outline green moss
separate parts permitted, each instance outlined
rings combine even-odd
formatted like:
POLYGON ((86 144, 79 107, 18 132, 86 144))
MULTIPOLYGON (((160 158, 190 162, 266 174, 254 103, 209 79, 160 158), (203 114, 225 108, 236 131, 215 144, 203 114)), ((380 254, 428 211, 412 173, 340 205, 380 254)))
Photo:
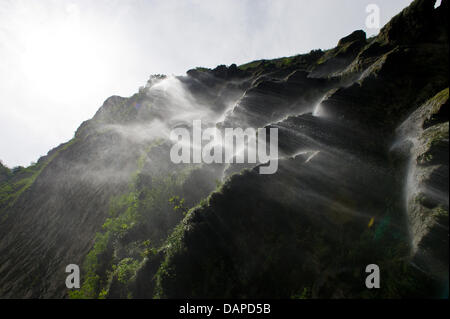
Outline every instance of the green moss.
POLYGON ((292 299, 311 299, 312 297, 311 293, 311 289, 307 287, 304 287, 300 294, 293 295, 291 298, 292 299))
POLYGON ((238 66, 239 69, 244 70, 250 70, 255 69, 261 67, 265 67, 269 65, 270 64, 276 67, 276 68, 280 68, 289 66, 293 64, 298 56, 294 56, 290 57, 286 57, 269 60, 260 60, 254 61, 238 66))
POLYGON ((39 163, 34 163, 28 167, 17 167, 10 171, 8 180, 0 185, 0 213, 5 212, 6 214, 1 218, 5 219, 9 210, 12 208, 19 198, 26 190, 30 188, 40 174, 60 153, 68 148, 78 140, 75 138, 70 141, 61 145, 50 155, 40 160, 39 163))
POLYGON ((259 66, 263 63, 264 60, 259 60, 251 62, 241 65, 237 67, 242 70, 246 70, 253 69, 259 66))
POLYGON ((197 168, 193 166, 182 169, 167 176, 152 176, 151 182, 141 182, 145 173, 141 173, 146 164, 147 155, 143 154, 138 160, 137 171, 133 174, 129 188, 129 192, 111 199, 110 210, 110 215, 102 226, 102 232, 98 233, 93 248, 86 257, 84 267, 85 273, 83 277, 87 279, 82 283, 81 293, 77 293, 77 297, 90 298, 99 298, 110 293, 109 287, 115 281, 114 293, 119 293, 122 297, 131 292, 129 286, 137 271, 146 258, 156 255, 160 246, 177 223, 187 212, 186 200, 179 195, 184 182, 197 168))
POLYGON ((423 135, 421 138, 427 141, 428 150, 429 149, 437 145, 443 141, 444 141, 448 140, 449 132, 449 124, 447 121, 446 123, 438 124, 431 127, 430 127, 424 131, 423 135))
POLYGON ((186 225, 186 217, 185 220, 176 226, 174 230, 169 236, 164 247, 166 254, 165 258, 161 264, 155 276, 156 278, 156 285, 154 298, 158 299, 160 298, 164 298, 163 289, 163 282, 167 277, 171 277, 175 275, 171 266, 172 258, 178 253, 183 250, 183 243, 182 239, 184 235, 184 228, 186 225))
POLYGON ((446 88, 441 91, 432 98, 432 100, 436 101, 437 104, 442 105, 447 99, 448 101, 449 95, 449 88, 446 88))
POLYGON ((83 276, 84 280, 80 289, 69 292, 69 297, 72 299, 90 299, 97 298, 100 293, 102 288, 105 284, 105 279, 99 273, 100 268, 102 268, 104 262, 103 260, 103 256, 106 252, 111 242, 111 235, 110 231, 105 233, 97 233, 94 246, 93 247, 86 257, 83 266, 83 276))
POLYGON ((124 258, 119 262, 115 268, 115 275, 117 275, 118 280, 120 283, 127 284, 135 274, 139 266, 139 262, 138 261, 131 258, 124 258))

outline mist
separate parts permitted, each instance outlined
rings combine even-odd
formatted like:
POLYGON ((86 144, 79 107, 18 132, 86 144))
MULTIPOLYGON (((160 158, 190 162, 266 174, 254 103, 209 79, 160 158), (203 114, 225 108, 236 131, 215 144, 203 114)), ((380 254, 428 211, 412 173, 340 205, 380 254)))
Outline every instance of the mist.
MULTIPOLYGON (((336 40, 356 29, 364 29, 366 1, 353 0, 312 2, 308 1, 207 1, 197 0, 183 1, 114 1, 110 0, 90 1, 51 1, 1 0, 0 5, 0 93, 3 98, 0 110, 0 159, 9 166, 28 165, 52 148, 70 139, 81 122, 91 118, 106 98, 112 95, 130 96, 147 80, 149 75, 157 73, 182 75, 189 69, 199 66, 212 67, 221 64, 242 64, 256 59, 289 56, 319 48, 326 49, 334 46, 336 40)), ((377 2, 381 9, 381 24, 385 23, 411 0, 394 1, 381 0, 377 2)), ((368 35, 378 33, 377 29, 369 29, 368 35)))

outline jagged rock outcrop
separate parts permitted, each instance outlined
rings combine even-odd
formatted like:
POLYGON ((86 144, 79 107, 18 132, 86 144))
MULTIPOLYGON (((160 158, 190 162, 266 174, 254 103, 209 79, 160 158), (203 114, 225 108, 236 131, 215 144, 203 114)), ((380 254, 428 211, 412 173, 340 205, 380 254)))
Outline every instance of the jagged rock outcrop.
POLYGON ((430 40, 446 35, 448 42, 448 22, 447 18, 448 8, 448 2, 444 0, 437 10, 434 7, 436 1, 422 0, 415 1, 408 7, 390 21, 380 32, 378 38, 384 42, 393 45, 397 45, 426 42, 431 42, 430 40))
POLYGON ((345 69, 356 57, 363 47, 367 44, 366 35, 364 31, 358 30, 338 41, 337 47, 328 51, 318 60, 317 64, 313 69, 310 75, 312 77, 320 77, 337 75, 345 69))
POLYGON ((447 87, 448 79, 448 59, 449 49, 447 16, 442 13, 447 12, 448 2, 444 1, 440 7, 434 9, 434 1, 414 1, 411 5, 396 16, 381 30, 380 34, 361 50, 356 58, 341 75, 346 78, 358 80, 350 86, 341 88, 330 95, 322 104, 323 110, 333 116, 339 117, 348 121, 349 125, 357 125, 369 129, 373 128, 388 134, 404 119, 405 115, 413 111, 416 106, 421 104, 441 90, 447 87))
MULTIPOLYGON (((273 294, 284 297, 296 296, 307 297, 380 296, 442 296, 448 286, 448 243, 448 154, 448 125, 444 106, 426 114, 425 129, 416 128, 419 143, 412 151, 415 162, 430 152, 440 153, 435 165, 415 169, 412 176, 405 172, 403 161, 388 151, 397 127, 411 111, 448 85, 448 38, 443 37, 445 24, 442 13, 448 3, 435 10, 432 2, 416 1, 386 26, 381 34, 354 54, 354 61, 348 60, 329 71, 333 77, 341 77, 342 82, 357 80, 352 85, 332 90, 320 104, 321 116, 295 115, 269 126, 280 128, 280 146, 285 156, 298 156, 280 164, 280 170, 274 176, 262 177, 252 172, 230 179, 219 192, 210 197, 209 203, 193 211, 169 240, 165 260, 156 276, 156 297, 268 297, 273 289, 282 289, 273 294), (375 258, 387 277, 387 291, 373 294, 357 286, 362 280, 361 269, 370 259, 366 253, 375 258), (364 208, 358 206, 370 198, 364 194, 359 205, 358 195, 366 186, 345 192, 346 186, 359 184, 356 180, 368 182, 373 193, 381 197, 364 208), (420 205, 409 198, 406 212, 404 189, 410 187, 416 182, 429 191, 420 205), (349 255, 340 262, 337 252, 350 233, 348 240, 358 241, 361 245, 348 245, 349 255), (418 25, 425 37, 409 38, 409 30, 404 31, 401 23, 418 25), (340 230, 336 232, 336 225, 326 219, 331 208, 338 217, 340 230), (320 242, 312 243, 310 228, 315 235, 321 230, 328 234, 320 236, 320 242), (316 253, 321 250, 334 252, 332 261, 316 253), (348 165, 355 170, 338 177, 348 165), (379 182, 369 181, 372 172, 380 178, 379 182), (289 179, 308 174, 291 185, 289 179), (316 269, 324 276, 324 280, 304 278, 317 278, 316 269), (352 163, 351 159, 363 160, 367 165, 352 163), (327 203, 325 207, 313 207, 316 202, 327 203), (370 216, 374 217, 376 227, 371 229, 370 216), (331 185, 333 190, 329 195, 325 190, 331 185), (379 245, 383 245, 383 252, 376 250, 379 245), (205 243, 202 238, 215 238, 205 243), (241 194, 253 194, 244 199, 241 194), (434 151, 429 150, 430 144, 435 146, 434 151), (334 160, 323 160, 330 155, 334 160), (349 175, 356 179, 350 182, 349 175)), ((340 42, 340 47, 353 39, 353 35, 340 42)), ((329 61, 336 57, 332 53, 329 61)))

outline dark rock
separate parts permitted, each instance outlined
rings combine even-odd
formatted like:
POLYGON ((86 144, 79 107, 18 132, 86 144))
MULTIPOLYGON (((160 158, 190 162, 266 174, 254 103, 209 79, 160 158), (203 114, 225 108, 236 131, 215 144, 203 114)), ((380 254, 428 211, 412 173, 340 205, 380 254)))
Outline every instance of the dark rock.
MULTIPOLYGON (((415 0, 411 5, 406 8, 382 28, 378 37, 379 40, 385 43, 396 44, 403 44, 422 42, 431 42, 436 36, 434 25, 442 24, 444 17, 438 14, 442 8, 438 11, 434 9, 435 0, 415 0)), ((447 1, 443 0, 444 5, 445 7, 447 1)))
POLYGON ((365 32, 361 30, 356 30, 358 31, 355 31, 349 35, 339 40, 338 45, 338 47, 353 42, 358 41, 356 42, 361 42, 365 43, 366 41, 366 34, 365 32))
POLYGON ((405 187, 406 191, 407 213, 412 239, 412 248, 416 265, 440 282, 448 280, 448 267, 449 263, 448 248, 449 243, 448 239, 449 223, 448 211, 449 207, 448 196, 449 191, 448 166, 449 161, 448 118, 442 118, 443 109, 448 107, 449 92, 447 88, 426 102, 409 116, 397 130, 398 138, 410 146, 409 163, 405 187), (407 141, 413 141, 412 145, 407 141))
POLYGON ((432 1, 416 0, 386 25, 377 37, 368 39, 363 31, 356 31, 340 40, 336 48, 270 60, 254 61, 246 64, 194 69, 179 77, 154 76, 130 98, 114 96, 107 100, 92 119, 83 123, 72 140, 55 148, 33 165, 10 170, 0 164, 0 298, 38 298, 67 297, 64 266, 73 262, 82 266, 83 287, 71 297, 148 298, 157 297, 312 298, 371 298, 436 297, 436 289, 448 284, 448 44, 447 0, 435 10, 432 1), (208 125, 223 127, 274 127, 279 129, 279 169, 274 175, 258 175, 259 164, 176 164, 168 159, 172 143, 164 134, 170 127, 192 127, 190 121, 199 117, 208 125), (376 262, 383 271, 383 289, 364 288, 365 266, 376 262))

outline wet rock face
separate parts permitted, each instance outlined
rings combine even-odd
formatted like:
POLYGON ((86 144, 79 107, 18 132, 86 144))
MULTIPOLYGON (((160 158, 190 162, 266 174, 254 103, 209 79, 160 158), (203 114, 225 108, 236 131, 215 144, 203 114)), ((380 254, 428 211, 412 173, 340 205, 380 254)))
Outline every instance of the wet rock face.
MULTIPOLYGON (((328 112, 330 116, 338 117, 354 126, 363 126, 369 129, 389 134, 405 118, 405 114, 411 113, 416 107, 441 90, 447 87, 448 81, 447 76, 449 47, 448 42, 436 42, 434 43, 420 43, 414 46, 396 46, 387 48, 367 54, 367 48, 356 58, 348 72, 359 75, 356 82, 346 87, 342 87, 331 94, 321 103, 324 111, 328 112)), ((379 46, 379 42, 374 42, 370 46, 379 46)))
POLYGON ((448 280, 448 231, 449 219, 448 215, 449 203, 448 199, 449 187, 448 171, 449 155, 449 124, 445 109, 448 108, 448 88, 439 93, 415 111, 400 127, 398 131, 403 139, 410 141, 410 164, 406 181, 406 199, 407 213, 412 239, 412 248, 416 264, 425 271, 431 273, 441 280, 448 280))
POLYGON ((52 150, 35 165, 25 168, 9 169, 0 164, 0 297, 67 297, 64 281, 64 266, 72 262, 82 266, 82 289, 70 297, 98 298, 209 297, 360 298, 434 297, 448 276, 448 40, 444 13, 448 0, 435 10, 432 2, 416 0, 388 24, 376 38, 369 40, 361 29, 341 39, 334 49, 272 60, 253 61, 244 65, 219 66, 215 69, 197 68, 180 77, 152 76, 147 85, 130 98, 114 96, 106 100, 94 117, 80 126, 73 140, 52 150), (205 124, 220 127, 257 127, 277 128, 279 135, 279 170, 273 175, 259 175, 257 164, 174 164, 168 159, 172 143, 166 135, 173 127, 190 127, 193 119, 200 119, 205 124), (365 265, 377 263, 383 271, 383 289, 369 291, 363 286, 365 265))
POLYGON ((358 30, 339 40, 337 47, 328 51, 321 57, 309 76, 312 77, 319 77, 336 76, 347 68, 358 55, 362 48, 367 44, 366 39, 366 35, 364 31, 358 30))
POLYGON ((427 42, 439 35, 435 33, 438 29, 435 25, 443 25, 445 28, 446 20, 442 15, 442 13, 447 11, 448 5, 448 1, 442 1, 441 7, 436 11, 434 7, 436 0, 415 0, 411 5, 396 16, 381 30, 379 37, 382 40, 387 43, 405 45, 403 44, 422 42, 427 42))
POLYGON ((270 123, 280 120, 289 115, 312 112, 314 106, 326 92, 336 84, 336 81, 321 79, 309 78, 307 72, 303 71, 294 71, 281 80, 277 80, 273 79, 260 81, 254 86, 246 91, 244 95, 239 99, 233 109, 225 118, 223 125, 225 127, 262 127, 270 123))
MULTIPOLYGON (((334 297, 366 295, 357 286, 357 270, 351 267, 359 262, 371 260, 365 253, 377 257, 391 278, 384 282, 399 296, 440 296, 448 279, 448 149, 448 101, 437 98, 429 100, 448 85, 448 41, 443 37, 445 24, 441 20, 443 8, 434 9, 432 1, 416 1, 384 28, 382 33, 368 44, 362 33, 357 32, 341 40, 336 48, 324 53, 310 70, 309 77, 338 77, 344 84, 346 79, 353 79, 354 83, 335 87, 320 104, 321 113, 315 114, 293 114, 267 126, 279 128, 281 154, 289 159, 280 163, 279 172, 273 176, 262 177, 248 173, 232 177, 219 192, 213 195, 208 204, 195 210, 177 234, 179 249, 169 249, 155 288, 159 297, 190 297, 223 296, 229 297, 268 296, 273 289, 279 289, 274 295, 286 297, 297 291, 311 291, 311 296, 334 297), (315 254, 320 250, 340 250, 333 244, 339 239, 364 244, 372 242, 374 250, 363 248, 361 252, 353 245, 346 246, 355 258, 352 262, 335 260, 327 265, 326 257, 315 254), (406 135, 408 159, 415 165, 412 169, 389 151, 396 129, 409 115, 412 126, 406 135), (372 211, 378 226, 373 235, 374 242, 367 241, 366 234, 358 220, 372 211), (321 234, 322 242, 314 242, 307 233, 307 229, 324 230, 329 236, 321 234), (399 269, 400 262, 393 262, 398 257, 409 261, 399 269), (315 280, 317 268, 327 280, 315 280), (336 209, 330 215, 323 203, 336 209), (365 188, 372 190, 374 197, 364 192, 365 188), (348 190, 349 185, 359 185, 358 189, 348 190), (366 207, 359 206, 366 200, 371 203, 366 207), (335 232, 337 219, 341 231, 335 232), (351 173, 347 171, 350 167, 359 168, 351 173), (395 230, 385 232, 389 224, 395 230), (417 112, 411 113, 428 100, 417 112), (203 238, 215 238, 206 243, 203 238), (353 194, 347 199, 346 190, 353 194), (396 235, 388 239, 387 233, 396 235), (382 246, 383 253, 376 250, 382 246), (251 189, 255 184, 258 191, 251 189), (416 289, 410 283, 417 283, 416 289), (327 192, 329 185, 333 191, 327 192)), ((279 82, 261 84, 261 92, 284 101, 279 82)), ((270 118, 265 110, 255 108, 254 117, 270 118)), ((268 104, 267 111, 274 108, 268 104)))
POLYGON ((3 165, 1 161, 0 162, 0 183, 5 182, 9 177, 11 173, 9 169, 3 165))
MULTIPOLYGON (((275 175, 266 176, 257 174, 257 170, 233 176, 224 187, 210 198, 208 205, 196 209, 186 221, 188 226, 183 231, 179 249, 169 248, 165 271, 160 275, 158 284, 162 289, 161 297, 175 298, 186 297, 192 298, 213 297, 255 297, 259 298, 275 296, 287 298, 307 287, 313 287, 315 297, 333 297, 336 290, 331 292, 318 280, 319 274, 326 274, 330 286, 335 285, 341 288, 345 296, 350 297, 352 293, 343 286, 358 287, 359 270, 372 252, 377 259, 380 253, 376 250, 361 252, 354 246, 350 248, 349 243, 367 230, 367 223, 372 216, 383 216, 380 207, 385 205, 385 197, 392 191, 385 187, 390 178, 386 171, 345 152, 324 151, 306 152, 281 162, 279 170, 275 175), (340 275, 347 278, 344 286, 338 283, 340 275), (355 256, 351 263, 347 258, 351 255, 355 256), (348 251, 340 250, 343 246, 348 247, 348 251), (341 251, 337 255, 330 251, 341 251)), ((386 267, 387 273, 394 270, 386 267)))
POLYGON ((114 134, 106 134, 102 136, 92 136, 79 143, 75 142, 68 148, 59 150, 57 156, 43 169, 29 188, 25 190, 12 207, 2 211, 1 217, 5 218, 0 225, 0 274, 0 295, 9 298, 29 298, 44 297, 61 298, 65 296, 65 266, 71 263, 82 265, 84 256, 90 251, 97 230, 108 215, 110 198, 127 188, 129 177, 135 169, 138 154, 136 145, 131 145, 125 140, 114 134), (121 153, 124 147, 128 149, 128 153, 121 153))

